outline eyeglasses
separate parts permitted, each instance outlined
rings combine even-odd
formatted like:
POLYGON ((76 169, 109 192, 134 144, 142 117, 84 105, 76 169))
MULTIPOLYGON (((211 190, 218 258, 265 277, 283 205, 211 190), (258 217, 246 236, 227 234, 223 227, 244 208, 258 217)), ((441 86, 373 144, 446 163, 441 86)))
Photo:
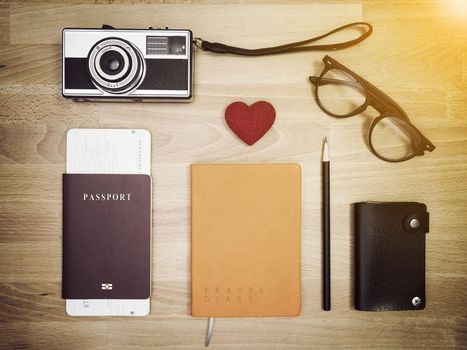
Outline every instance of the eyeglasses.
POLYGON ((390 162, 402 162, 419 155, 423 155, 425 151, 433 151, 435 147, 410 121, 404 110, 393 100, 373 85, 332 58, 326 55, 323 59, 325 66, 320 76, 310 76, 309 80, 315 85, 315 97, 318 104, 323 111, 331 116, 339 118, 347 118, 361 113, 371 106, 379 112, 379 116, 372 121, 368 134, 368 142, 371 152, 382 160, 390 162))

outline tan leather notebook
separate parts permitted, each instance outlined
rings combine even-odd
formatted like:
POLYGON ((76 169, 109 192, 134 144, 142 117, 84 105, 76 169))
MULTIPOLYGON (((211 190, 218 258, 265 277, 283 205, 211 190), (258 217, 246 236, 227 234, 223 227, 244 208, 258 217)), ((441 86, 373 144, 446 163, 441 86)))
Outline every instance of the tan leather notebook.
POLYGON ((191 225, 192 315, 203 317, 287 316, 296 316, 300 314, 301 302, 301 171, 299 164, 193 164, 191 168, 191 225))

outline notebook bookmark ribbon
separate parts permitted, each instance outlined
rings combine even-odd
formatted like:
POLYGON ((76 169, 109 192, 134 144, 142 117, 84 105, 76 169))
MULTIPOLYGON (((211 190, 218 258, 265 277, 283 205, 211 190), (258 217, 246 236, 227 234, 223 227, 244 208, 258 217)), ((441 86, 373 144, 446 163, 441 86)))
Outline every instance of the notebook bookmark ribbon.
POLYGON ((288 53, 308 51, 338 50, 350 47, 361 42, 371 35, 373 28, 368 22, 354 22, 334 29, 327 33, 310 39, 272 47, 253 49, 249 49, 237 47, 215 42, 211 42, 198 38, 194 38, 194 45, 203 50, 221 54, 230 54, 248 56, 259 56, 264 55, 288 53), (357 38, 343 42, 330 44, 316 45, 307 45, 352 27, 359 27, 364 30, 357 38))
POLYGON ((212 336, 213 334, 214 324, 215 318, 211 317, 208 320, 208 327, 205 342, 205 347, 208 347, 211 341, 212 336))

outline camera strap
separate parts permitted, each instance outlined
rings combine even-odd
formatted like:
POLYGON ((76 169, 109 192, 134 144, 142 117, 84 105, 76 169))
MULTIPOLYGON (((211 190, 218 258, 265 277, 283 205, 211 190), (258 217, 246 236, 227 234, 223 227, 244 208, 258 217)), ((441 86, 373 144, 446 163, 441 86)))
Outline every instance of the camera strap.
POLYGON ((272 47, 253 49, 249 49, 226 45, 221 43, 214 42, 214 43, 198 38, 193 39, 196 46, 204 51, 208 51, 221 54, 230 54, 248 56, 260 56, 264 55, 288 53, 308 51, 337 50, 348 48, 361 42, 371 35, 373 28, 368 22, 355 22, 337 28, 327 33, 310 39, 272 47), (307 45, 352 27, 360 27, 360 29, 364 31, 355 39, 339 43, 318 45, 307 45))

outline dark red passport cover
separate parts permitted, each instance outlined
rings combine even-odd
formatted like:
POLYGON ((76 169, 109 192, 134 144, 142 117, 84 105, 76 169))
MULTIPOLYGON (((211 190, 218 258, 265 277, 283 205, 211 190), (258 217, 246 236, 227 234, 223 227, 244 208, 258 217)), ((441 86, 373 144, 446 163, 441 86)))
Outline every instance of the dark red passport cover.
POLYGON ((63 174, 63 274, 62 297, 68 299, 148 299, 151 293, 151 176, 140 174, 135 175, 99 174, 63 174))

